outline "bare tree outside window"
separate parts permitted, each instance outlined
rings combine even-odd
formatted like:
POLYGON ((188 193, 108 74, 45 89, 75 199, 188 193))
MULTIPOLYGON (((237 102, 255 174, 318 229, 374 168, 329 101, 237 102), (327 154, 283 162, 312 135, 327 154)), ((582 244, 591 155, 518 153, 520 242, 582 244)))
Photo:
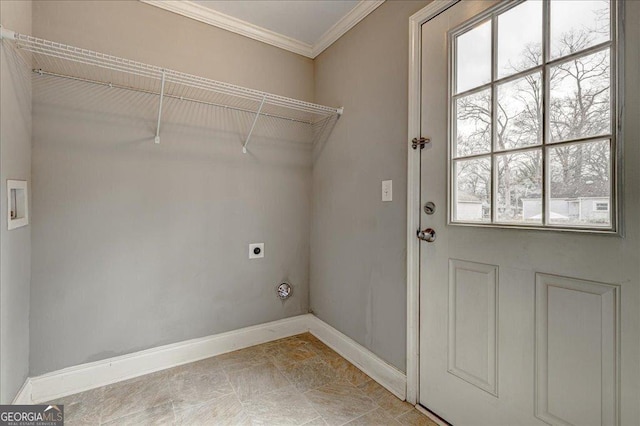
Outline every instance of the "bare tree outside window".
POLYGON ((611 91, 612 74, 611 5, 609 0, 552 0, 545 2, 530 0, 496 12, 481 22, 459 34, 453 33, 455 93, 452 97, 452 222, 500 223, 531 226, 562 226, 588 228, 612 228, 611 209, 601 207, 612 205, 612 143, 613 133, 611 91), (476 70, 464 58, 473 35, 479 36, 482 46, 486 46, 488 34, 495 43, 492 49, 484 47, 475 51, 474 55, 494 55, 490 82, 486 78, 486 65, 476 70), (547 33, 543 31, 544 13, 548 16, 547 33), (463 49, 457 47, 462 39, 463 49))

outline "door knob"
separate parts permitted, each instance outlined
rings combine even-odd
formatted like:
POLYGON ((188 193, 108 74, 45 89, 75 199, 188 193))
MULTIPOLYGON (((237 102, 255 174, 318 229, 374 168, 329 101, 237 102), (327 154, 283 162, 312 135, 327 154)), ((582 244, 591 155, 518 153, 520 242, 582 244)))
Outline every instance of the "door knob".
POLYGON ((430 228, 426 228, 426 229, 417 231, 417 237, 421 240, 428 242, 434 242, 436 239, 436 233, 434 229, 430 228))

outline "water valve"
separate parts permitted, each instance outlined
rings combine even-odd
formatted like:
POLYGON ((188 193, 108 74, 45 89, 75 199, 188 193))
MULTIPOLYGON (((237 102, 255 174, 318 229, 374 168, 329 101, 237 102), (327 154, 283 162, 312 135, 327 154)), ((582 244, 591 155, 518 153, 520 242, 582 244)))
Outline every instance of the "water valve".
POLYGON ((286 282, 283 282, 277 286, 276 291, 278 295, 278 296, 281 300, 285 300, 289 298, 292 294, 292 288, 290 284, 286 282))

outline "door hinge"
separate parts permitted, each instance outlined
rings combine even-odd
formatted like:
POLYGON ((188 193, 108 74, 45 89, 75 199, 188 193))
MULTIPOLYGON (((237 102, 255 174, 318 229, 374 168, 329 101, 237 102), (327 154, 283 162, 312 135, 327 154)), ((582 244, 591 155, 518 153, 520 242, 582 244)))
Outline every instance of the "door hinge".
POLYGON ((411 142, 411 147, 415 150, 419 145, 421 150, 427 145, 430 144, 431 140, 429 138, 421 137, 419 138, 413 138, 411 142))

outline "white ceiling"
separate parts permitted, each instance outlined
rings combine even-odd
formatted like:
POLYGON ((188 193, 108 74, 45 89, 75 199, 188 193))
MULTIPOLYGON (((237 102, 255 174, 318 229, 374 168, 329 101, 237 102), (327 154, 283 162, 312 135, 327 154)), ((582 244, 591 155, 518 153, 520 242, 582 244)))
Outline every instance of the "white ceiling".
POLYGON ((385 0, 168 0, 139 0, 142 2, 272 45, 313 59, 382 4, 385 0))
POLYGON ((278 0, 237 0, 233 1, 215 0, 192 0, 196 3, 208 8, 303 42, 313 46, 319 40, 322 35, 358 4, 360 0, 290 0, 286 1, 278 0))

